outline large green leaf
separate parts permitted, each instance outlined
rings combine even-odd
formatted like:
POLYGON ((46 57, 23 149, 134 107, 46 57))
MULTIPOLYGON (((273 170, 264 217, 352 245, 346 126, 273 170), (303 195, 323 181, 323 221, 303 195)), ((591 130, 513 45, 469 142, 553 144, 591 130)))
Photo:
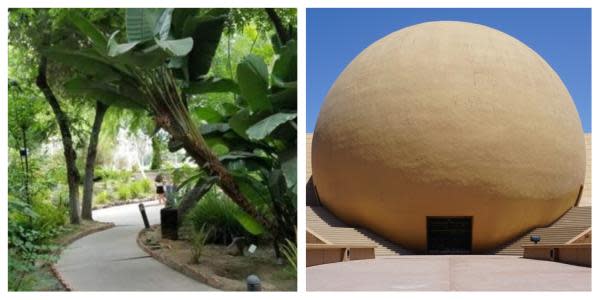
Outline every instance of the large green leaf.
POLYGON ((286 122, 292 120, 296 118, 296 113, 276 113, 260 121, 252 126, 245 131, 250 140, 262 140, 277 128, 277 127, 286 122))
POLYGON ((297 88, 286 88, 275 93, 271 93, 269 96, 269 100, 272 104, 276 111, 287 110, 297 110, 297 88))
POLYGON ((159 40, 167 40, 169 37, 170 32, 171 28, 172 18, 172 14, 174 10, 174 8, 166 8, 162 13, 155 25, 154 31, 154 35, 158 37, 159 40))
POLYGON ((297 79, 297 46, 295 40, 291 40, 282 48, 278 58, 277 59, 274 64, 272 72, 272 77, 273 85, 287 88, 291 87, 295 87, 295 83, 297 79), (290 86, 292 82, 293 82, 293 86, 290 86))
POLYGON ((67 82, 64 86, 66 90, 72 93, 87 96, 97 101, 103 102, 107 105, 131 109, 143 109, 146 107, 138 100, 129 98, 126 96, 120 93, 118 88, 112 85, 84 78, 74 78, 67 82))
POLYGON ((215 123, 219 122, 223 120, 223 117, 219 112, 212 108, 203 106, 204 107, 200 107, 192 109, 193 114, 199 119, 202 120, 206 121, 208 123, 215 123))
POLYGON ((283 175, 282 171, 278 169, 274 169, 268 174, 269 178, 269 193, 270 191, 272 201, 279 201, 283 200, 287 191, 286 179, 283 175))
POLYGON ((128 42, 140 41, 144 41, 153 39, 155 35, 155 28, 157 23, 165 9, 163 8, 126 8, 126 22, 127 38, 128 42))
POLYGON ((79 71, 83 73, 101 78, 106 81, 117 80, 121 78, 121 76, 117 70, 113 69, 112 65, 105 60, 105 59, 98 55, 89 51, 71 50, 56 46, 45 50, 43 53, 50 59, 75 68, 79 71))
POLYGON ((108 56, 114 57, 117 56, 122 55, 131 51, 139 44, 141 43, 141 41, 127 42, 129 43, 119 44, 116 40, 116 36, 118 35, 119 31, 117 31, 112 34, 111 35, 107 43, 108 43, 108 56))
POLYGON ((218 93, 228 92, 239 93, 239 88, 235 81, 229 79, 214 77, 208 77, 201 80, 197 81, 190 82, 188 88, 184 89, 185 93, 190 94, 218 93))
POLYGON ((246 132, 248 128, 260 120, 261 116, 258 114, 250 115, 249 109, 245 108, 240 110, 232 116, 230 117, 228 122, 233 131, 245 139, 250 140, 246 132))
POLYGON ((229 148, 226 142, 220 137, 207 137, 209 138, 205 138, 205 140, 206 144, 210 147, 212 152, 219 156, 227 154, 229 152, 229 148))
POLYGON ((268 99, 268 67, 261 58, 255 55, 247 55, 237 67, 237 80, 240 90, 240 94, 248 103, 251 113, 266 110, 271 110, 272 106, 268 99))
MULTIPOLYGON (((268 205, 270 200, 269 191, 267 186, 250 175, 247 172, 243 174, 240 173, 234 174, 234 178, 244 196, 251 201, 254 206, 263 206, 268 205)), ((251 162, 245 160, 243 164, 248 164, 251 162)))
POLYGON ((216 132, 223 133, 229 130, 230 128, 229 124, 225 123, 212 123, 208 124, 202 124, 200 127, 200 131, 202 135, 208 135, 216 132))
POLYGON ((219 161, 233 160, 249 158, 254 158, 258 157, 256 154, 248 152, 242 151, 233 151, 225 155, 219 157, 219 161))
POLYGON ((86 18, 85 18, 80 14, 73 11, 70 11, 67 17, 70 22, 77 27, 80 32, 91 40, 95 49, 100 53, 106 53, 106 49, 107 39, 103 32, 102 32, 93 24, 86 18))
POLYGON ((244 229, 253 235, 261 235, 265 231, 263 226, 251 216, 240 210, 235 213, 235 217, 236 219, 244 229))
POLYGON ((281 154, 281 169, 286 180, 287 187, 293 189, 294 194, 296 192, 297 180, 297 151, 295 147, 289 149, 285 152, 281 154))
POLYGON ((172 56, 184 56, 188 54, 192 50, 193 44, 193 38, 183 38, 185 39, 171 40, 161 40, 157 39, 155 40, 158 46, 172 56))
POLYGON ((188 69, 190 80, 194 81, 205 75, 209 70, 216 50, 220 41, 227 17, 228 9, 215 9, 210 11, 206 15, 193 17, 188 18, 184 23, 183 36, 191 36, 194 41, 194 46, 188 57, 188 69))
POLYGON ((116 44, 114 47, 123 46, 119 50, 115 50, 115 54, 114 59, 116 62, 128 65, 134 65, 141 68, 150 69, 164 64, 172 55, 158 46, 154 40, 142 42, 133 42, 120 45, 116 44), (133 45, 133 47, 129 46, 133 45))

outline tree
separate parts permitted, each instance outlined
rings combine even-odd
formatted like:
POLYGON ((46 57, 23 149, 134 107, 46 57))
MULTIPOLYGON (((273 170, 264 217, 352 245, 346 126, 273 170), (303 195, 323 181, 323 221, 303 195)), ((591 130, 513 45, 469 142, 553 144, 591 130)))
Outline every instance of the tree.
POLYGON ((80 224, 79 189, 80 175, 76 165, 77 154, 73 146, 73 141, 70 129, 70 121, 62 109, 57 99, 49 85, 47 79, 47 59, 44 55, 39 58, 38 75, 36 80, 36 84, 42 92, 54 112, 60 131, 62 139, 63 147, 67 170, 67 181, 69 189, 69 198, 70 220, 72 224, 80 224))
POLYGON ((96 101, 95 115, 88 145, 88 150, 86 159, 83 192, 81 216, 83 219, 92 220, 92 206, 93 198, 94 176, 95 164, 96 166, 97 147, 100 133, 105 114, 110 107, 99 101, 96 101))
MULTIPOLYGON (((72 121, 65 112, 55 91, 48 79, 49 62, 44 49, 56 44, 69 45, 79 45, 86 42, 76 35, 71 26, 65 26, 65 17, 68 13, 68 9, 11 9, 9 20, 11 45, 28 49, 33 49, 34 55, 33 64, 37 65, 37 74, 35 80, 36 84, 52 109, 60 131, 67 170, 67 181, 69 188, 70 218, 72 223, 77 224, 80 218, 79 193, 80 175, 76 165, 77 153, 75 148, 72 130, 72 121)), ((114 28, 114 21, 118 22, 120 18, 118 14, 115 14, 115 10, 97 9, 86 9, 82 12, 105 28, 114 28)), ((85 217, 91 217, 91 194, 92 190, 89 186, 84 191, 86 201, 84 205, 85 217)), ((76 71, 72 69, 53 70, 52 74, 57 78, 72 77, 76 71)), ((94 165, 96 149, 90 149, 88 144, 88 154, 93 155, 87 159, 86 165, 94 165)), ((100 129, 91 132, 90 141, 97 141, 100 129)), ((93 168, 86 170, 86 179, 93 176, 93 168)), ((99 121, 98 128, 101 128, 102 118, 96 118, 95 123, 99 121)), ((104 116, 103 111, 97 117, 104 116)))

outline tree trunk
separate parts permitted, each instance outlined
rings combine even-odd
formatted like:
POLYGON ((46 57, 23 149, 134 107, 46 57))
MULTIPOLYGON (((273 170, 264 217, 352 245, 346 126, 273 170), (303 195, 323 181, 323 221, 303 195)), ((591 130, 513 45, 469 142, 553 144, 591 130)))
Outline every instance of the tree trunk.
POLYGON ((80 176, 76 164, 76 152, 73 147, 73 142, 70 130, 70 123, 67 117, 62 110, 58 101, 53 92, 48 84, 46 75, 47 71, 47 57, 41 56, 39 61, 38 70, 38 74, 36 80, 36 84, 42 92, 53 111, 60 130, 67 170, 67 177, 69 192, 69 204, 70 222, 73 224, 80 224, 79 190, 80 176))
POLYGON ((151 139, 152 147, 152 152, 153 150, 152 157, 151 165, 150 169, 152 170, 156 170, 160 169, 162 164, 161 149, 161 142, 158 136, 156 135, 157 134, 153 135, 151 139))
POLYGON ((92 220, 92 204, 93 198, 94 176, 94 172, 97 154, 97 147, 100 133, 105 114, 109 107, 98 101, 96 102, 95 117, 90 136, 86 160, 84 179, 84 184, 81 215, 82 219, 88 220, 92 220))
POLYGON ((277 35, 282 45, 284 45, 291 39, 290 35, 285 28, 281 20, 277 14, 274 8, 265 8, 265 10, 269 18, 273 24, 277 33, 277 35))

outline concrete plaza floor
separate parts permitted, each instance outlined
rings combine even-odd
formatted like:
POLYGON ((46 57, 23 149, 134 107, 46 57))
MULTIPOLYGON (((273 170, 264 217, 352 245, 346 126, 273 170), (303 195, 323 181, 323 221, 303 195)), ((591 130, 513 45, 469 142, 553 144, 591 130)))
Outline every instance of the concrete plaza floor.
POLYGON ((513 256, 487 255, 453 255, 425 256, 408 255, 386 258, 381 258, 321 265, 307 268, 307 291, 314 291, 591 291, 591 268, 576 266, 553 262, 525 259, 513 256))

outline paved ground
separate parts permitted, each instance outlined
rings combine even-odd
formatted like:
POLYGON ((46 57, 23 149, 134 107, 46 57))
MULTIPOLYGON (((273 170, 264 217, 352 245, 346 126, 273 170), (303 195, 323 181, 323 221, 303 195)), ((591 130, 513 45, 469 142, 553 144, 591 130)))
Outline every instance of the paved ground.
MULTIPOLYGON (((138 247, 136 240, 138 232, 143 228, 143 222, 140 215, 137 204, 132 204, 93 211, 94 220, 115 223, 114 228, 90 235, 76 241, 65 249, 56 265, 57 269, 62 275, 66 282, 76 291, 197 291, 214 290, 208 286, 191 279, 173 270, 150 257, 138 247)), ((159 211, 161 207, 155 202, 146 202, 146 210, 151 224, 159 223, 159 211)))
POLYGON ((307 291, 417 291, 563 291, 591 291, 591 268, 582 267, 552 262, 525 259, 512 256, 477 256, 473 255, 453 256, 410 256, 384 258, 320 265, 307 268, 307 291))

